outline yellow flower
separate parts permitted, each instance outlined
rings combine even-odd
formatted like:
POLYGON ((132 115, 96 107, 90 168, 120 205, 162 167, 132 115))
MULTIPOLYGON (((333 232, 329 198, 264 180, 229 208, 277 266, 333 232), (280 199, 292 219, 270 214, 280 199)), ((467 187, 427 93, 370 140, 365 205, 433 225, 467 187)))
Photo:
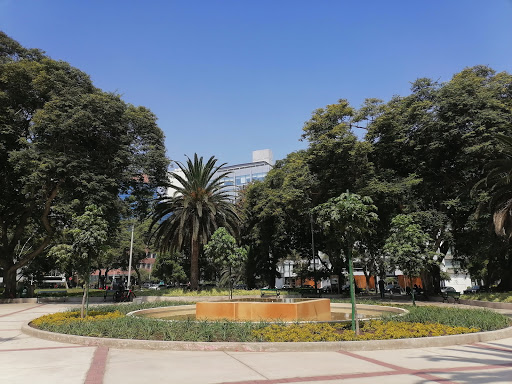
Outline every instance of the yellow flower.
POLYGON ((93 311, 89 311, 88 316, 84 318, 80 318, 80 312, 76 311, 72 312, 62 312, 46 315, 33 320, 31 324, 37 327, 41 326, 42 324, 57 325, 66 324, 74 322, 93 321, 108 319, 113 319, 125 316, 118 311, 111 312, 93 311))

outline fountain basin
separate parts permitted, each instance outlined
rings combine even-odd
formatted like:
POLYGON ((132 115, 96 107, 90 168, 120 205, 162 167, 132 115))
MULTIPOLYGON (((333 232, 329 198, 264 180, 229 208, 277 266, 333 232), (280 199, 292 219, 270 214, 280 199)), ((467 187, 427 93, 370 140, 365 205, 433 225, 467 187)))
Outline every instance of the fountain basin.
POLYGON ((292 321, 326 321, 331 319, 330 303, 330 299, 248 299, 232 300, 224 302, 198 302, 196 305, 196 320, 217 320, 224 319, 238 321, 265 321, 269 320, 292 321))
MULTIPOLYGON (((153 318, 170 321, 196 320, 196 305, 179 305, 181 306, 160 307, 135 311, 128 314, 129 315, 153 318)), ((357 312, 359 320, 364 320, 374 318, 379 318, 383 316, 398 315, 408 313, 405 309, 393 307, 373 305, 357 304, 357 312)), ((349 322, 351 318, 351 303, 330 303, 330 315, 328 319, 319 321, 332 322, 349 322)))

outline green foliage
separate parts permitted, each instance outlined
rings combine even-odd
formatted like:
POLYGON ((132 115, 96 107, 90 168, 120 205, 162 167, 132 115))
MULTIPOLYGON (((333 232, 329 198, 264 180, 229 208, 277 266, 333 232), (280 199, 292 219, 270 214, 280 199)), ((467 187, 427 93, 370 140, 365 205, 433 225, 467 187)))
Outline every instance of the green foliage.
MULTIPOLYGON (((373 205, 373 201, 370 197, 347 193, 340 194, 339 197, 330 199, 327 203, 322 204, 316 207, 313 211, 317 216, 317 220, 326 230, 331 232, 331 234, 341 236, 346 249, 349 274, 350 291, 352 306, 352 330, 359 334, 356 312, 355 299, 355 291, 353 275, 353 271, 352 250, 356 241, 363 241, 365 237, 373 231, 372 227, 378 220, 378 215, 374 212, 377 208, 373 205)), ((342 270, 338 275, 342 276, 342 270)))
POLYGON ((203 158, 194 153, 194 160, 188 159, 186 165, 177 162, 182 174, 172 173, 177 183, 170 186, 175 190, 173 195, 160 198, 154 209, 152 226, 155 226, 154 235, 155 241, 162 252, 169 251, 182 251, 187 244, 191 246, 191 261, 190 278, 191 288, 197 290, 199 278, 199 261, 200 247, 205 244, 216 229, 223 226, 233 235, 239 234, 239 218, 227 192, 223 191, 222 179, 228 174, 219 170, 224 165, 216 166, 217 161, 213 156, 204 164, 203 158))
POLYGON ((173 306, 187 305, 193 303, 191 302, 174 301, 170 300, 168 301, 159 301, 143 303, 123 303, 123 305, 114 304, 108 305, 94 306, 90 306, 92 311, 98 310, 96 311, 113 312, 118 311, 125 314, 138 310, 154 308, 173 306))
POLYGON ((391 266, 400 269, 406 276, 413 277, 417 277, 429 264, 434 263, 435 252, 429 250, 429 244, 433 240, 425 233, 424 233, 419 225, 415 223, 410 215, 398 215, 393 219, 391 232, 384 247, 384 251, 387 253, 391 266))
POLYGON ((147 219, 138 219, 135 217, 121 219, 117 232, 110 233, 109 241, 105 250, 97 260, 96 266, 98 270, 103 269, 119 268, 123 270, 128 270, 130 249, 131 245, 132 229, 133 229, 132 266, 132 271, 136 272, 139 283, 147 280, 147 272, 145 279, 141 274, 147 271, 139 270, 138 266, 142 260, 148 257, 148 250, 154 249, 153 244, 149 241, 151 220, 147 219))
MULTIPOLYGON (((312 211, 318 223, 337 244, 337 249, 344 249, 347 255, 351 254, 355 243, 364 244, 368 237, 373 232, 378 220, 378 215, 374 212, 378 209, 373 203, 372 198, 346 192, 337 197, 329 199, 326 203, 318 205, 312 211)), ((331 254, 329 256, 332 263, 340 268, 336 271, 341 277, 343 264, 339 260, 336 263, 336 257, 341 258, 343 254, 331 254)))
MULTIPOLYGON (((210 288, 204 288, 198 291, 190 290, 189 289, 173 288, 161 290, 157 290, 143 289, 136 291, 137 296, 156 296, 175 297, 186 296, 192 299, 196 296, 230 296, 230 290, 226 288, 208 287, 210 288)), ((260 296, 260 290, 249 290, 235 289, 232 291, 233 295, 254 296, 260 296)))
POLYGON ((205 255, 216 271, 221 271, 221 277, 220 281, 221 285, 225 286, 229 279, 233 279, 233 283, 238 283, 244 276, 244 269, 247 259, 247 249, 244 247, 238 247, 235 240, 223 226, 215 231, 210 240, 204 247, 204 251, 205 255))
POLYGON ((72 222, 72 229, 69 231, 72 238, 72 251, 76 258, 81 261, 74 269, 87 275, 91 272, 85 268, 90 267, 90 259, 100 253, 103 246, 107 239, 107 230, 108 226, 107 222, 103 217, 102 210, 93 205, 88 206, 83 214, 79 216, 75 216, 72 222), (79 267, 80 264, 87 267, 79 267))
POLYGON ((158 187, 167 185, 166 170, 168 162, 165 156, 163 133, 156 124, 156 117, 148 109, 128 105, 117 95, 104 92, 94 86, 88 75, 62 61, 55 61, 45 56, 41 51, 24 48, 4 34, 0 32, 0 169, 2 176, 0 183, 0 261, 8 294, 15 288, 16 271, 28 265, 37 257, 48 251, 53 244, 61 242, 58 236, 69 226, 74 214, 80 214, 92 203, 103 210, 111 231, 116 228, 123 208, 120 196, 130 192, 134 209, 141 214, 158 187))
POLYGON ((485 309, 446 308, 434 306, 417 306, 415 307, 404 307, 410 311, 406 315, 394 318, 395 321, 407 322, 430 323, 438 323, 455 327, 458 326, 473 328, 478 328, 485 331, 495 330, 507 327, 510 323, 509 319, 503 315, 493 311, 485 309))
POLYGON ((360 195, 346 192, 342 194, 338 197, 330 199, 327 203, 317 206, 313 211, 317 217, 317 221, 327 230, 338 234, 344 238, 350 248, 356 240, 361 240, 374 229, 372 227, 378 220, 378 216, 375 212, 377 208, 370 197, 360 195))
POLYGON ((342 325, 338 324, 319 323, 297 324, 289 324, 285 325, 273 324, 261 329, 254 330, 253 333, 260 341, 273 342, 311 342, 334 341, 380 340, 393 339, 399 339, 413 337, 423 337, 448 335, 477 332, 477 328, 455 327, 432 323, 423 324, 421 323, 409 323, 389 321, 385 322, 378 320, 371 320, 363 323, 360 334, 356 334, 342 325))
POLYGON ((152 273, 154 277, 167 282, 174 282, 181 283, 186 282, 187 278, 186 274, 183 268, 179 262, 180 254, 176 253, 165 252, 158 255, 155 262, 152 273))
POLYGON ((342 99, 336 104, 332 104, 314 111, 310 120, 304 123, 302 139, 308 140, 307 160, 310 170, 318 181, 321 187, 315 190, 316 196, 315 205, 337 196, 347 189, 358 191, 365 183, 366 176, 372 174, 372 164, 368 162, 368 155, 372 147, 366 143, 358 141, 356 136, 352 130, 351 120, 355 113, 354 109, 350 106, 347 100, 342 99))
MULTIPOLYGON (((434 307, 408 307, 409 314, 384 320, 365 323, 362 328, 362 335, 357 337, 342 324, 282 324, 218 321, 200 321, 186 320, 167 322, 149 318, 129 317, 122 317, 81 321, 38 321, 37 327, 47 331, 86 336, 132 339, 207 342, 224 341, 228 342, 281 341, 293 342, 302 341, 365 340, 433 336, 471 332, 478 329, 487 330, 499 329, 509 325, 508 319, 500 314, 484 310, 434 307)), ((177 302, 155 302, 142 304, 111 305, 91 308, 91 313, 120 313, 125 314, 134 310, 185 304, 177 302)), ((70 317, 63 313, 63 318, 70 317)))
POLYGON ((512 303, 512 292, 494 292, 492 293, 478 293, 466 295, 461 296, 462 299, 471 300, 479 300, 484 301, 495 302, 512 303))
POLYGON ((487 174, 484 178, 475 184, 472 191, 474 195, 481 193, 487 189, 487 193, 491 194, 489 201, 490 210, 494 213, 493 218, 495 230, 497 234, 508 238, 512 237, 512 222, 511 218, 512 206, 512 184, 511 180, 512 174, 512 137, 498 134, 497 133, 496 138, 499 143, 502 150, 501 158, 486 164, 484 169, 487 174))
POLYGON ((88 278, 92 266, 91 262, 95 260, 104 250, 104 245, 107 239, 108 222, 103 218, 102 210, 94 205, 89 205, 81 216, 75 215, 70 223, 71 227, 64 232, 63 240, 67 240, 67 242, 56 245, 50 250, 49 255, 56 260, 58 266, 64 270, 72 270, 77 272, 84 278, 88 278))
MULTIPOLYGON (((450 248, 453 256, 465 266, 473 264, 476 272, 483 259, 490 259, 492 267, 487 269, 485 279, 511 281, 509 252, 494 245, 498 239, 488 230, 491 217, 488 209, 489 193, 485 188, 472 196, 470 192, 474 184, 485 176, 485 166, 498 158, 500 149, 497 145, 496 134, 511 135, 512 92, 510 86, 512 76, 506 72, 496 73, 488 67, 476 66, 457 73, 449 82, 441 84, 429 79, 420 79, 413 83, 410 95, 394 98, 381 109, 378 116, 370 124, 366 139, 372 143, 373 149, 370 156, 377 174, 399 179, 415 175, 422 182, 412 189, 408 198, 397 202, 399 208, 393 215, 418 211, 435 211, 446 218, 435 228, 428 231, 432 238, 433 251, 438 245, 444 255, 450 248), (474 215, 475 210, 480 205, 479 215, 474 215)), ((439 277, 433 276, 427 289, 439 289, 439 277)), ((438 269, 431 267, 431 274, 438 274, 438 269)))
POLYGON ((263 182, 252 183, 242 194, 241 209, 244 222, 242 237, 243 244, 249 246, 247 272, 247 282, 250 287, 256 287, 255 276, 261 276, 263 285, 274 286, 276 274, 276 266, 279 261, 290 257, 295 254, 304 255, 311 255, 311 234, 310 211, 314 204, 316 185, 308 166, 307 155, 304 151, 290 153, 284 160, 278 161, 263 182))

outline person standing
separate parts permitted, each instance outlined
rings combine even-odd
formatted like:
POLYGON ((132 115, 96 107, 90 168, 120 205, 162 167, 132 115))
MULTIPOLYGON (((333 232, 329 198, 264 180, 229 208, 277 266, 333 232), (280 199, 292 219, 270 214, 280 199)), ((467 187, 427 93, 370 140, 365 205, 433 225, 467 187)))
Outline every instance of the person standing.
POLYGON ((385 297, 384 292, 385 284, 383 279, 380 279, 378 283, 380 295, 381 298, 383 298, 385 297))

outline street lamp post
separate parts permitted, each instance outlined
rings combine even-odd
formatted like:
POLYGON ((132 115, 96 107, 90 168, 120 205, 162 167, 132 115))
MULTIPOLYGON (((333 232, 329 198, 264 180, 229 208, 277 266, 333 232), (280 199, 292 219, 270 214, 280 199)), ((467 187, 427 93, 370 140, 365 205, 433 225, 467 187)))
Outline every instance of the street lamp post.
POLYGON ((316 259, 315 248, 314 239, 313 222, 313 218, 311 212, 310 214, 311 236, 312 249, 313 265, 314 279, 315 291, 316 293, 317 287, 317 283, 316 264, 316 259))
POLYGON ((131 281, 131 270, 132 260, 133 248, 134 230, 134 226, 132 223, 131 236, 130 250, 129 257, 128 278, 127 283, 127 289, 130 289, 131 281))

